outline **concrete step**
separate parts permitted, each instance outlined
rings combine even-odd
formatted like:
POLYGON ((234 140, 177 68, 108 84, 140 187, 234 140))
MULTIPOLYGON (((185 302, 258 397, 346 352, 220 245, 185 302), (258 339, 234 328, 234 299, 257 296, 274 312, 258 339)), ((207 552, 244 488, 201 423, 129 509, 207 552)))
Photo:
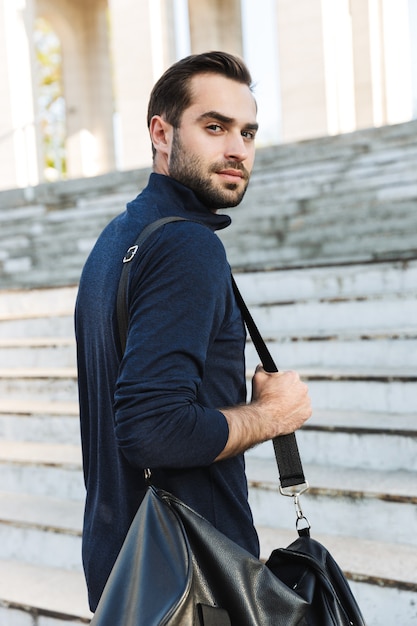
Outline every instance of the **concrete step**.
MULTIPOLYGON (((407 261, 339 264, 320 267, 287 268, 250 272, 236 272, 236 280, 248 304, 259 304, 273 302, 284 302, 309 299, 342 298, 347 299, 372 296, 390 293, 415 293, 417 281, 417 259, 407 261)), ((77 293, 77 287, 52 288, 19 290, 1 290, 0 321, 14 319, 29 319, 33 317, 72 315, 77 293)))
MULTIPOLYGON (((417 472, 417 420, 415 415, 354 412, 342 411, 317 411, 296 435, 302 461, 307 464, 363 470, 375 470, 387 472, 398 471, 417 472)), ((272 445, 267 442, 246 453, 258 459, 273 459, 272 445)))
MULTIPOLYGON (((356 411, 321 411, 317 410, 304 428, 299 432, 297 437, 303 457, 307 463, 319 462, 323 464, 328 463, 333 466, 393 470, 417 471, 417 420, 415 414, 399 414, 356 411)), ((37 442, 42 443, 80 445, 80 438, 77 402, 58 403, 22 401, 10 401, 0 401, 0 437, 11 442, 37 442)), ((257 447, 258 456, 266 448, 257 447)))
MULTIPOLYGON (((317 532, 330 532, 328 526, 334 526, 333 533, 371 539, 377 536, 381 541, 409 543, 415 545, 416 539, 410 536, 409 529, 413 526, 417 501, 417 483, 414 472, 350 468, 320 464, 321 459, 317 458, 315 464, 305 463, 305 472, 311 486, 309 493, 303 497, 306 515, 311 519, 317 532)), ((61 499, 70 499, 83 502, 84 490, 79 449, 69 446, 7 442, 0 445, 0 490, 4 492, 44 496, 61 499)), ((256 448, 247 455, 248 476, 250 487, 250 499, 260 525, 293 528, 294 514, 290 501, 281 498, 278 488, 278 477, 275 461, 272 457, 272 443, 269 456, 256 448)))
MULTIPOLYGON (((370 411, 396 413, 417 413, 417 396, 414 391, 417 375, 414 369, 350 369, 337 370, 333 368, 316 368, 300 370, 301 376, 308 382, 314 409, 319 410, 333 409, 338 410, 370 411)), ((78 393, 76 371, 71 368, 35 369, 17 369, 0 370, 0 396, 10 399, 29 400, 34 396, 43 401, 76 402, 78 393)), ((248 379, 252 375, 248 370, 248 379)))
POLYGON ((90 623, 92 615, 88 608, 88 603, 84 578, 81 572, 24 563, 13 560, 0 560, 0 625, 5 626, 58 626, 77 626, 90 623))
POLYGON ((417 193, 414 167, 398 173, 396 183, 390 175, 374 178, 368 185, 345 180, 346 171, 341 178, 328 181, 324 178, 307 177, 296 182, 289 177, 286 183, 268 184, 264 178, 260 178, 257 185, 254 177, 246 198, 234 220, 233 227, 219 234, 226 245, 229 260, 234 270, 262 269, 286 265, 295 266, 302 264, 326 264, 338 262, 359 262, 388 259, 416 258, 417 247, 413 235, 415 231, 416 219, 413 207, 417 193))
POLYGON ((343 301, 334 300, 312 301, 298 301, 294 303, 251 307, 251 312, 257 324, 262 335, 267 338, 284 336, 313 337, 327 336, 345 332, 355 332, 360 335, 373 332, 388 331, 394 334, 400 329, 415 329, 415 321, 417 317, 417 299, 415 294, 405 297, 396 296, 343 301))
POLYGON ((306 229, 304 240, 292 242, 287 232, 287 222, 285 218, 272 229, 271 225, 279 208, 274 205, 271 210, 272 216, 266 216, 264 228, 261 234, 251 236, 252 232, 258 230, 261 219, 257 218, 256 224, 245 224, 245 232, 231 234, 228 240, 225 234, 221 236, 226 247, 229 261, 234 272, 245 271, 261 271, 265 269, 281 267, 287 269, 306 267, 325 266, 329 264, 359 264, 390 260, 399 261, 414 260, 417 256, 417 247, 413 233, 415 229, 414 224, 407 223, 405 232, 390 234, 384 231, 374 233, 367 237, 344 238, 342 233, 350 230, 350 223, 341 229, 339 224, 334 224, 334 230, 327 240, 322 239, 319 226, 316 233, 311 233, 306 229))
MULTIPOLYGON (((417 547, 417 539, 410 530, 414 526, 417 500, 417 482, 415 473, 402 471, 390 472, 304 464, 305 475, 310 485, 310 489, 302 498, 302 510, 309 520, 315 533, 326 533, 372 540, 376 537, 382 542, 408 544, 417 547)), ((257 525, 290 529, 294 527, 295 513, 290 498, 286 499, 279 493, 279 482, 275 459, 255 458, 254 453, 247 455, 247 471, 249 483, 249 498, 257 525)))
MULTIPOLYGON (((366 363, 368 367, 378 367, 385 362, 394 368, 417 368, 417 329, 409 329, 399 329, 391 334, 381 330, 359 336, 358 332, 350 334, 346 331, 334 335, 318 337, 281 337, 277 340, 272 339, 268 340, 268 346, 273 356, 283 369, 302 369, 307 366, 317 366, 345 368, 353 368, 359 363, 366 363)), ((39 368, 43 369, 60 368, 75 368, 76 364, 75 343, 73 338, 36 338, 8 340, 0 340, 0 369, 17 368, 39 368)), ((246 350, 248 368, 254 368, 259 359, 253 346, 249 340, 246 350)))
MULTIPOLYGON (((339 254, 329 258, 330 262, 341 258, 347 249, 346 243, 354 244, 356 239, 356 249, 362 251, 369 250, 375 236, 382 237, 392 229, 392 234, 403 234, 407 241, 412 241, 410 229, 415 223, 416 216, 412 208, 416 193, 415 172, 405 171, 395 187, 393 184, 377 188, 360 184, 352 187, 351 193, 341 186, 338 193, 317 193, 317 181, 307 180, 304 188, 301 184, 296 192, 285 184, 265 185, 264 189, 251 188, 251 194, 256 194, 260 205, 256 214, 249 215, 249 204, 240 207, 237 226, 241 231, 242 235, 240 243, 244 245, 243 233, 251 236, 250 226, 254 225, 254 219, 258 218, 252 237, 256 236, 259 249, 259 237, 263 235, 278 235, 283 250, 277 250, 278 254, 293 246, 298 249, 298 260, 304 259, 305 253, 304 246, 310 247, 313 243, 317 251, 322 251, 332 239, 341 243, 339 254), (395 211, 391 210, 394 201, 396 204, 395 211), (370 241, 364 236, 369 234, 370 241)), ((383 250, 388 251, 393 243, 388 240, 383 242, 383 250)), ((232 230, 236 235, 234 221, 232 230)), ((229 253, 229 240, 226 247, 229 253)), ((403 244, 400 249, 407 249, 403 244)), ((224 236, 226 238, 232 231, 224 236)))
POLYGON ((46 315, 51 316, 70 315, 73 311, 78 288, 74 287, 68 287, 19 290, 5 290, 1 291, 1 297, 0 320, 38 317, 46 315))
POLYGON ((74 402, 78 399, 77 382, 77 373, 75 368, 60 368, 18 368, 4 369, 0 370, 0 397, 7 397, 8 399, 29 400, 33 397, 43 401, 47 400, 57 402, 74 402))
MULTIPOLYGON (((317 411, 309 421, 296 435, 302 460, 306 463, 333 467, 372 470, 417 472, 417 415, 353 412, 341 411, 317 411)), ((271 451, 270 446, 261 446, 256 449, 257 456, 264 452, 269 458, 271 451)))
MULTIPOLYGON (((317 366, 353 369, 359 363, 366 363, 367 367, 379 368, 384 361, 393 368, 417 368, 417 329, 409 328, 390 333, 383 330, 374 330, 368 333, 364 330, 360 337, 358 331, 350 333, 346 330, 333 335, 317 337, 300 336, 272 338, 267 338, 268 347, 281 369, 300 369, 317 366)), ((4 341, 0 340, 0 370, 22 368, 26 370, 37 368, 44 370, 68 368, 76 369, 75 343, 73 338, 26 338, 4 341)), ((249 340, 246 350, 247 366, 253 369, 260 360, 251 342, 249 340)))
POLYGON ((70 444, 76 446, 80 446, 80 429, 78 416, 79 412, 77 402, 43 402, 36 400, 9 400, 0 399, 0 439, 15 441, 25 441, 70 444))
POLYGON ((406 262, 401 261, 384 263, 333 265, 322 267, 305 267, 298 269, 267 270, 256 272, 236 273, 235 277, 241 291, 248 305, 293 302, 298 300, 349 299, 367 298, 385 294, 415 294, 417 282, 417 259, 406 262))
MULTIPOLYGON (((385 413, 337 411, 316 411, 312 418, 298 434, 299 445, 306 462, 319 462, 344 467, 355 467, 392 470, 404 469, 417 472, 417 421, 415 415, 385 413)), ((80 438, 78 415, 78 406, 76 402, 56 403, 8 400, 0 402, 0 437, 9 441, 57 443, 79 446, 80 438)), ((258 452, 265 449, 259 446, 258 452)))
MULTIPOLYGON (((345 334, 317 337, 281 337, 277 340, 267 339, 268 347, 281 369, 300 369, 317 366, 353 369, 359 363, 366 363, 368 367, 378 368, 384 362, 395 368, 417 368, 417 330, 411 329, 409 331, 403 330, 392 335, 387 334, 383 331, 366 334, 362 336, 345 334)), ((13 368, 42 368, 76 368, 75 342, 70 338, 54 339, 40 339, 25 340, 25 339, 10 341, 6 347, 0 341, 0 369, 13 368)), ((246 350, 247 366, 253 369, 260 360, 251 342, 249 340, 246 350)))
MULTIPOLYGON (((267 159, 262 168, 255 168, 252 179, 253 186, 258 186, 262 189, 266 185, 272 189, 279 187, 282 192, 286 190, 294 195, 299 191, 299 187, 310 184, 315 187, 320 184, 322 196, 327 194, 331 189, 335 196, 356 189, 368 188, 377 190, 394 184, 396 179, 402 181, 411 180, 417 157, 415 144, 391 150, 387 145, 384 150, 376 151, 373 143, 366 155, 347 153, 338 146, 339 151, 335 151, 333 155, 321 153, 305 160, 298 160, 293 152, 290 160, 284 150, 271 151, 269 155, 275 152, 276 159, 275 163, 267 158, 266 151, 260 156, 267 159)), ((305 145, 295 144, 294 147, 306 158, 305 145)))
MULTIPOLYGON (((301 377, 308 385, 312 402, 313 412, 322 411, 345 411, 364 412, 417 414, 417 397, 415 390, 417 376, 414 369, 399 369, 393 370, 360 368, 344 369, 312 367, 307 369, 303 367, 298 370, 301 377)), ((251 392, 251 378, 254 371, 247 369, 247 391, 249 399, 251 392)))
MULTIPOLYGON (((328 463, 333 466, 393 470, 402 470, 417 471, 417 423, 414 414, 379 413, 358 411, 350 411, 316 411, 306 425, 297 435, 298 442, 304 461, 311 464, 319 459, 321 464, 328 463)), ((10 441, 35 442, 55 444, 59 443, 79 446, 80 439, 77 403, 57 403, 25 401, 0 401, 0 437, 10 441)), ((261 446, 257 448, 257 455, 270 448, 261 446)))
MULTIPOLYGON (((369 368, 378 368, 385 363, 394 369, 403 368, 417 368, 417 328, 407 332, 402 330, 394 335, 387 335, 383 331, 363 335, 343 333, 326 337, 283 337, 277 340, 267 340, 268 347, 278 367, 283 370, 290 369, 301 370, 305 368, 319 367, 351 370, 361 364, 365 364, 369 368)), ((247 367, 253 369, 259 362, 259 357, 253 344, 249 341, 246 347, 246 353, 247 367)))
MULTIPOLYGON (((374 296, 382 293, 415 291, 417 266, 417 259, 406 261, 396 261, 367 263, 331 264, 321 267, 286 268, 251 272, 237 272, 236 277, 238 284, 249 304, 262 302, 295 300, 301 297, 321 299, 330 297, 351 298, 374 296)), ((62 287, 58 288, 1 291, 2 305, 0 311, 0 320, 37 317, 44 315, 69 315, 73 312, 77 291, 77 287, 62 287)))
POLYGON ((46 337, 65 338, 65 339, 74 337, 74 319, 73 314, 65 314, 61 316, 33 316, 25 318, 6 319, 0 322, 0 339, 3 340, 17 339, 30 337, 43 339, 46 337))
MULTIPOLYGON (((262 168, 257 168, 253 175, 255 184, 267 183, 272 187, 277 184, 287 185, 295 194, 297 190, 297 184, 300 180, 309 179, 323 183, 328 182, 338 182, 342 187, 344 179, 348 179, 350 184, 345 186, 347 190, 352 190, 353 182, 358 179, 358 187, 372 185, 372 176, 395 173, 402 179, 403 173, 412 172, 417 158, 416 144, 410 140, 393 145, 385 143, 378 146, 373 138, 366 151, 362 149, 365 144, 352 146, 353 134, 339 136, 332 146, 329 142, 323 145, 322 138, 307 142, 299 142, 292 145, 282 146, 261 151, 262 168), (343 137, 344 145, 338 140, 343 137), (276 176, 271 176, 271 168, 276 176)), ((382 182, 378 181, 377 188, 381 187, 382 182)), ((321 192, 326 193, 326 186, 321 192)))
MULTIPOLYGON (((296 331, 298 335, 320 335, 336 331, 365 329, 370 333, 376 324, 377 330, 385 328, 385 319, 388 329, 397 329, 410 326, 415 318, 417 260, 407 262, 345 265, 287 270, 241 273, 237 275, 237 280, 244 296, 251 307, 255 305, 254 316, 261 328, 269 336, 273 335, 280 336, 296 331), (263 321, 265 308, 268 317, 276 318, 278 324, 272 324, 270 319, 263 321), (273 303, 280 304, 282 308, 274 308, 273 303), (381 298, 385 301, 382 307, 381 298)), ((76 294, 76 287, 56 289, 38 289, 26 291, 2 291, 3 304, 0 313, 0 338, 7 339, 28 336, 40 338, 50 336, 55 332, 56 338, 73 337, 73 312, 76 294)))
POLYGON ((416 216, 412 209, 412 202, 404 195, 396 211, 392 212, 390 204, 386 198, 375 198, 373 206, 368 208, 367 220, 352 219, 352 214, 346 212, 346 205, 355 210, 361 208, 355 205, 355 201, 359 203, 370 195, 368 190, 361 192, 355 189, 355 199, 341 197, 339 203, 330 202, 330 198, 324 199, 323 206, 318 207, 313 202, 308 211, 294 215, 289 222, 289 229, 286 240, 286 245, 301 246, 305 243, 310 246, 315 239, 316 247, 321 233, 320 247, 322 251, 329 249, 330 242, 336 242, 340 245, 344 236, 342 251, 346 253, 350 246, 357 249, 359 245, 370 250, 372 245, 379 239, 384 250, 387 244, 383 240, 390 234, 394 239, 402 235, 412 241, 411 232, 416 223, 416 216), (374 222, 371 217, 376 217, 374 222))
POLYGON ((390 371, 349 372, 345 370, 341 372, 308 373, 301 371, 302 377, 308 384, 313 407, 313 411, 322 410, 360 411, 369 412, 417 414, 416 376, 415 371, 390 371))
POLYGON ((80 571, 82 567, 81 554, 81 536, 83 513, 83 501, 70 500, 30 494, 0 492, 0 560, 15 560, 21 562, 80 571))
POLYGON ((31 442, 8 441, 0 440, 0 491, 11 493, 28 494, 80 501, 85 501, 85 489, 83 480, 81 460, 81 450, 79 445, 31 442))
MULTIPOLYGON (((343 370, 350 372, 360 364, 366 364, 367 369, 374 368, 378 371, 383 363, 392 368, 394 375, 397 370, 411 371, 417 367, 417 330, 411 329, 402 331, 393 336, 388 336, 382 331, 360 337, 348 334, 317 337, 282 337, 277 340, 267 339, 268 348, 280 369, 295 369, 299 371, 306 371, 319 368, 329 371, 333 368, 339 372, 343 370)), ((22 338, 22 344, 16 347, 16 342, 11 342, 7 348, 0 347, 0 375, 9 380, 17 380, 19 370, 28 381, 36 378, 34 371, 39 370, 39 378, 45 378, 45 373, 51 372, 51 378, 62 378, 61 372, 66 372, 72 379, 76 368, 75 345, 71 339, 53 340, 49 344, 47 340, 40 340, 27 346, 22 338)), ((252 371, 259 362, 259 357, 250 340, 246 348, 247 368, 252 371)))
POLYGON ((41 368, 54 367, 76 367, 76 353, 74 337, 46 337, 28 338, 22 337, 18 339, 0 339, 0 369, 21 367, 30 368, 37 367, 41 368))

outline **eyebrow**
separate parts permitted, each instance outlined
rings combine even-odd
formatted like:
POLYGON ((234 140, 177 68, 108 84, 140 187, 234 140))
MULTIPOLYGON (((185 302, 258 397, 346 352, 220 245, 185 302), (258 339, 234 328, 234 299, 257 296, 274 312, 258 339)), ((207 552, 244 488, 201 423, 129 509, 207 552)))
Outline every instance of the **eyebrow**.
MULTIPOLYGON (((219 112, 213 110, 204 113, 200 116, 199 116, 198 120, 214 119, 224 124, 233 124, 236 120, 227 116, 226 116, 219 112)), ((259 126, 258 123, 248 123, 243 126, 247 129, 257 131, 259 126)))

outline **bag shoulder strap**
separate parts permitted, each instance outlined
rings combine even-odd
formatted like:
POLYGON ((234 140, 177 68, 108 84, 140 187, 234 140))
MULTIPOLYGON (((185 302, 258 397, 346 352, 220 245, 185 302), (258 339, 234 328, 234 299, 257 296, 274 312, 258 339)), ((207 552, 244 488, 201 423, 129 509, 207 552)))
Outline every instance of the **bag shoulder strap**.
POLYGON ((130 267, 130 263, 135 257, 139 249, 148 237, 159 228, 167 223, 179 221, 190 221, 185 218, 177 216, 169 216, 157 220, 147 225, 140 233, 135 242, 127 251, 122 261, 123 265, 119 281, 116 305, 120 345, 121 343, 122 353, 124 353, 126 346, 128 323, 128 288, 130 267))
MULTIPOLYGON (((281 492, 285 495, 298 495, 307 490, 308 484, 305 478, 297 443, 295 433, 289 433, 291 434, 274 437, 272 441, 280 478, 281 492)), ((232 282, 235 296, 248 330, 250 336, 259 356, 264 369, 269 372, 277 372, 278 369, 264 341, 242 296, 232 274, 232 282)))
MULTIPOLYGON (((272 440, 280 479, 281 491, 284 495, 297 496, 308 489, 308 484, 305 478, 295 434, 290 434, 277 437, 272 440)), ((147 225, 138 236, 133 246, 129 247, 123 259, 123 265, 117 293, 117 316, 120 341, 123 353, 126 346, 128 323, 128 288, 130 264, 140 247, 151 234, 165 224, 178 221, 193 221, 177 216, 161 218, 147 225)), ((232 284, 236 299, 249 333, 265 370, 271 372, 277 372, 278 370, 273 359, 249 311, 232 275, 232 284)))

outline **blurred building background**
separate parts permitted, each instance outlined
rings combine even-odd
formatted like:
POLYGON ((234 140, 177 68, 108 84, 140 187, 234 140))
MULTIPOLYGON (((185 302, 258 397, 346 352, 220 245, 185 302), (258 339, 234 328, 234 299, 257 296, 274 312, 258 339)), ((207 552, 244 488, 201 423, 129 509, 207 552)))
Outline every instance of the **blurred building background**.
POLYGON ((168 65, 187 54, 220 48, 241 55, 248 63, 255 81, 261 128, 258 145, 268 145, 348 132, 357 129, 404 122, 417 118, 417 0, 88 0, 0 0, 0 189, 34 186, 44 181, 91 176, 115 170, 127 170, 150 165, 151 154, 146 125, 146 111, 148 96, 153 84, 168 65))

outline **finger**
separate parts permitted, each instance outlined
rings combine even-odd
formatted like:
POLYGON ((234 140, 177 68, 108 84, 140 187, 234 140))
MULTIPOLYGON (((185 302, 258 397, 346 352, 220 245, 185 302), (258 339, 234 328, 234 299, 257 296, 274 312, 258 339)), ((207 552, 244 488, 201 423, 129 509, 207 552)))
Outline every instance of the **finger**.
POLYGON ((259 374, 257 373, 263 374, 267 376, 275 376, 273 377, 285 375, 283 374, 287 373, 285 371, 269 372, 265 370, 262 364, 258 364, 255 369, 255 374, 259 374))

